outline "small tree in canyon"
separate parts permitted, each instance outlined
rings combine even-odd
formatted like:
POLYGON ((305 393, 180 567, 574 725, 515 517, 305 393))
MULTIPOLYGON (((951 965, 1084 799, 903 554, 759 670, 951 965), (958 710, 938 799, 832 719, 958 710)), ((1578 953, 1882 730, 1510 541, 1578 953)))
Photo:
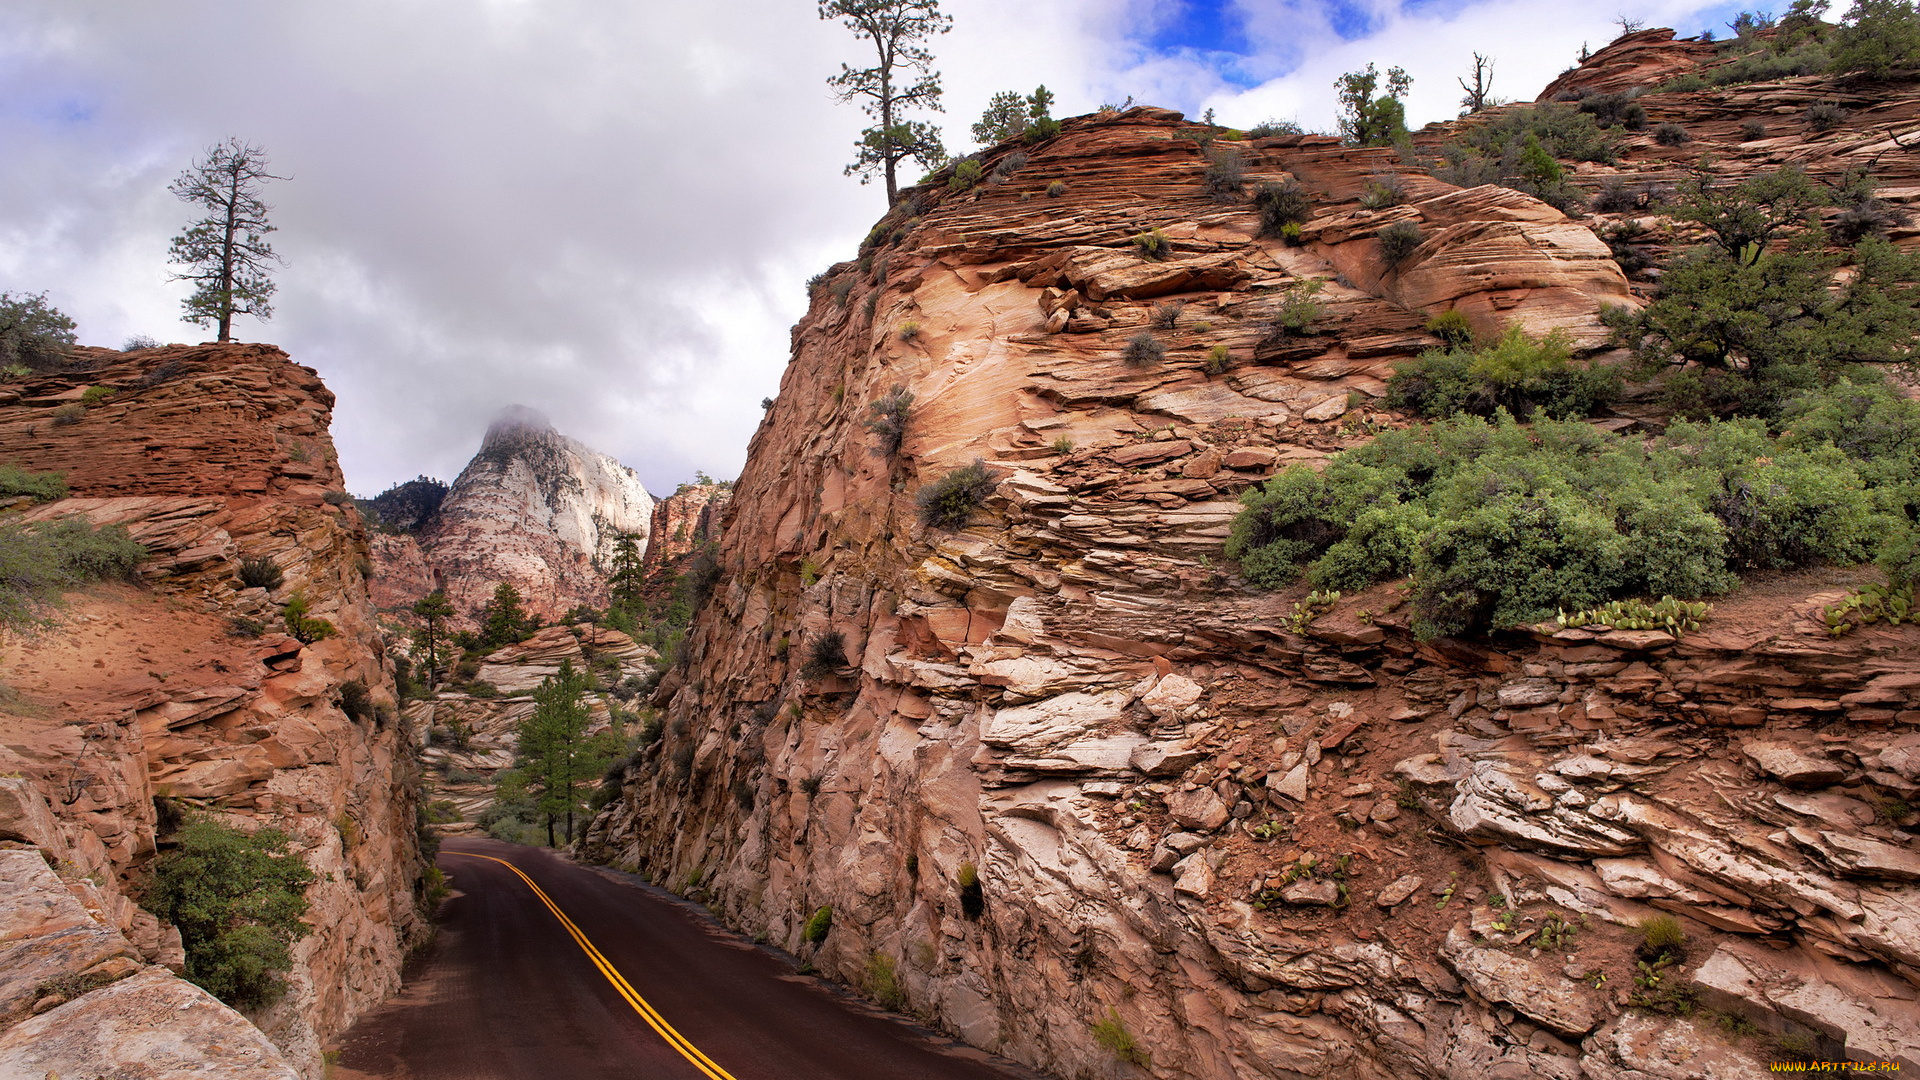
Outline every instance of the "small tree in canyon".
POLYGON ((569 843, 574 837, 575 812, 584 808, 591 789, 607 768, 615 752, 614 737, 607 733, 591 737, 585 732, 592 718, 584 699, 591 680, 585 672, 575 672, 570 662, 563 662, 558 672, 533 691, 535 709, 519 724, 516 768, 540 813, 544 814, 549 847, 558 845, 556 826, 564 821, 564 836, 569 843))
POLYGON ((616 540, 612 557, 609 581, 611 607, 636 619, 645 611, 642 596, 645 583, 642 556, 637 537, 632 533, 622 532, 616 540))
POLYGON ((522 596, 510 582, 502 582, 497 585, 493 596, 480 613, 481 627, 480 640, 483 647, 494 648, 524 640, 536 627, 538 621, 522 609, 522 596))
POLYGON ((427 687, 432 689, 446 659, 442 651, 445 644, 444 622, 456 612, 443 589, 436 589, 413 605, 412 613, 423 621, 423 626, 415 632, 414 645, 416 654, 420 657, 427 687))

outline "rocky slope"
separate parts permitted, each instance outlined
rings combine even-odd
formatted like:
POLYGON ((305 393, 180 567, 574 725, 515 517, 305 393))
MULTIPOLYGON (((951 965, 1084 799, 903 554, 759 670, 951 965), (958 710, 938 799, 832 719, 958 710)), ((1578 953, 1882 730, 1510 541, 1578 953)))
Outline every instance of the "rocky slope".
POLYGON ((378 536, 374 546, 377 572, 374 597, 382 609, 404 607, 435 588, 444 588, 465 626, 502 581, 516 585, 529 611, 551 620, 580 605, 603 607, 607 602, 606 578, 619 534, 634 533, 645 548, 655 505, 633 471, 609 457, 559 434, 543 416, 518 407, 506 411, 488 430, 481 447, 434 512, 410 534, 378 536))
MULTIPOLYGON (((98 925, 85 932, 104 942, 123 937, 141 960, 179 965, 179 937, 133 903, 157 846, 155 797, 168 797, 240 826, 271 825, 288 832, 322 881, 310 890, 312 934, 297 943, 288 996, 254 1019, 287 1059, 217 1075, 321 1075, 320 1047, 398 985, 400 961, 423 929, 414 894, 422 871, 415 833, 417 778, 414 732, 397 712, 364 581, 366 536, 345 492, 327 429, 332 396, 313 373, 270 346, 230 345, 117 352, 83 350, 84 370, 0 386, 0 461, 66 473, 72 497, 22 511, 33 521, 73 516, 123 525, 151 551, 139 586, 102 586, 74 597, 56 628, 0 641, 0 777, 16 774, 21 790, 0 816, 3 838, 38 848, 98 925), (309 645, 281 633, 281 607, 297 591, 339 634, 309 645), (236 575, 245 558, 270 559, 285 579, 273 589, 245 587, 236 575), (89 386, 113 388, 112 395, 74 415, 89 386), (363 708, 344 687, 355 680, 367 691, 363 708)), ((114 1054, 144 1056, 176 1034, 172 1052, 210 1038, 240 1056, 255 1055, 257 1035, 218 1026, 235 1014, 162 972, 149 971, 67 1002, 30 995, 0 1009, 9 1025, 29 1006, 44 1014, 0 1036, 0 1061, 76 1076, 111 1070, 114 1054), (158 1000, 177 1003, 178 1029, 138 1018, 158 1000), (72 1035, 81 1023, 99 1035, 90 1045, 72 1035)), ((45 912, 45 874, 10 878, 0 904, 45 912)), ((40 960, 72 966, 80 961, 41 949, 40 960)))
MULTIPOLYGON (((1203 186, 1207 160, 1175 113, 1141 109, 1067 121, 1058 139, 987 155, 988 184, 920 190, 876 228, 869 252, 831 271, 798 329, 781 395, 754 439, 723 538, 721 579, 659 695, 667 727, 580 846, 586 855, 698 888, 716 912, 855 985, 889 969, 912 1011, 968 1040, 1063 1076, 1726 1078, 1763 1072, 1776 1037, 1817 1057, 1920 1063, 1919 653, 1911 626, 1829 639, 1816 613, 1854 579, 1840 572, 1750 582, 1693 634, 1544 629, 1485 642, 1414 641, 1391 585, 1347 598, 1321 619, 1295 616, 1302 589, 1270 596, 1242 588, 1218 565, 1237 494, 1290 461, 1313 461, 1394 421, 1375 407, 1394 363, 1436 343, 1422 329, 1431 312, 1460 309, 1484 332, 1510 320, 1603 347, 1597 310, 1637 298, 1594 227, 1502 187, 1458 189, 1405 169, 1406 203, 1368 211, 1357 197, 1395 158, 1308 135, 1240 143, 1249 182, 1298 178, 1316 202, 1299 247, 1259 238, 1248 204, 1215 202, 1203 186), (977 457, 993 471, 992 495, 956 532, 921 525, 913 493, 977 457), (1640 920, 1671 912, 1688 937, 1683 966, 1636 973, 1640 920), (1312 279, 1323 288, 1318 334, 1268 333, 1288 287, 1312 279), (902 388, 914 396, 900 452, 877 453, 872 408, 902 388), (1377 233, 1400 220, 1418 221, 1426 239, 1397 270, 1382 269, 1377 233), (1725 1025, 1628 1004, 1690 985, 1725 1025), (1164 362, 1129 366, 1121 350, 1152 325, 1164 362), (1165 260, 1141 258, 1129 238, 1155 227, 1173 244, 1165 260), (816 947, 804 927, 825 907, 832 925, 816 947), (1233 364, 1207 370, 1215 345, 1233 364)), ((1893 133, 1914 138, 1920 95, 1912 82, 1880 86, 1838 133, 1739 144, 1739 118, 1841 88, 1794 80, 1645 100, 1743 168, 1797 159, 1824 173, 1872 160, 1893 133)), ((1682 158, 1635 141, 1619 171, 1657 179, 1682 158)), ((1587 65, 1619 82, 1617 50, 1587 65)))
POLYGON ((674 492, 655 501, 645 562, 650 576, 660 569, 673 566, 705 542, 719 538, 723 517, 732 497, 732 486, 720 484, 683 484, 674 492))

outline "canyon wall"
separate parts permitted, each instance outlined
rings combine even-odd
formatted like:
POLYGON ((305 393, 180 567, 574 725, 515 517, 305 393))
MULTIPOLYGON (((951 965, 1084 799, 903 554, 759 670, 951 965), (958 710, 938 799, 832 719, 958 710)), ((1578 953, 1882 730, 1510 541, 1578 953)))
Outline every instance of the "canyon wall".
MULTIPOLYGON (((986 153, 984 183, 910 189, 862 250, 823 278, 730 506, 717 585, 657 698, 667 725, 580 845, 581 853, 695 892, 730 924, 798 953, 825 974, 877 992, 884 970, 913 1013, 971 1042, 1062 1076, 1728 1078, 1763 1072, 1776 1036, 1816 1057, 1920 1063, 1919 655, 1912 626, 1830 638, 1817 612, 1871 571, 1804 572, 1749 582, 1692 634, 1537 627, 1478 642, 1413 639, 1396 584, 1343 598, 1324 616, 1235 582, 1221 556, 1238 494, 1291 462, 1314 462, 1400 422, 1379 406, 1392 365, 1438 343, 1423 328, 1431 313, 1458 309, 1480 330, 1563 328, 1586 353, 1606 348, 1600 308, 1640 300, 1594 227, 1504 187, 1452 188, 1375 151, 1304 135, 1234 143, 1250 184, 1297 178, 1315 202, 1297 245, 1259 236, 1252 206, 1209 190, 1201 131, 1162 109, 1069 119, 1056 139, 986 153), (953 530, 924 523, 915 495, 978 459, 991 493, 953 530), (1636 968, 1642 920, 1671 913, 1686 936, 1684 963, 1668 971, 1636 968), (1271 330, 1290 289, 1312 280, 1323 309, 1306 334, 1271 330), (1400 220, 1420 224, 1424 241, 1396 268, 1380 259, 1379 232, 1400 220), (870 427, 900 390, 913 396, 898 452, 870 427), (1401 205, 1367 210, 1358 196, 1395 168, 1408 189, 1401 205), (1122 358, 1143 331, 1165 350, 1157 363, 1122 358), (1674 988, 1687 987, 1725 1023, 1685 1014, 1674 988), (1131 240, 1153 228, 1172 246, 1156 260, 1131 240)), ((1737 117, 1846 87, 1794 80, 1646 100, 1740 169, 1795 159, 1837 174, 1920 132, 1920 96, 1912 82, 1881 85, 1842 133, 1741 144, 1737 117)), ((1634 134, 1619 167, 1579 166, 1578 183, 1673 174, 1679 153, 1634 134)), ((1633 431, 1647 404, 1631 402, 1599 423, 1633 431)), ((1653 219, 1648 242, 1686 243, 1686 228, 1653 219)))
POLYGON ((32 376, 0 386, 0 462, 65 473, 70 497, 16 510, 28 522, 76 517, 123 526, 150 551, 137 584, 103 584, 74 594, 51 629, 0 638, 0 778, 12 774, 17 793, 0 813, 0 839, 37 848, 92 921, 89 930, 49 892, 48 875, 22 862, 0 905, 53 914, 16 943, 53 935, 29 950, 44 969, 21 968, 10 976, 37 987, 53 974, 81 975, 93 959, 50 942, 85 930, 126 963, 109 974, 130 977, 66 1001, 39 992, 1 1005, 10 1024, 31 1007, 42 1015, 0 1035, 0 1062, 83 1076, 200 1038, 256 1064, 217 1075, 322 1075, 321 1048, 363 1011, 397 989, 404 952, 427 930, 418 905, 417 734, 398 712, 364 577, 371 571, 365 531, 346 493, 327 427, 334 398, 314 373, 271 346, 231 344, 133 351, 79 350, 71 373, 32 376), (286 832, 321 880, 309 890, 311 933, 296 943, 287 996, 252 1018, 286 1057, 277 1064, 258 1054, 246 1030, 220 1027, 233 1013, 150 963, 180 968, 180 936, 134 903, 158 848, 156 797, 249 830, 270 825, 286 832), (338 633, 306 644, 283 632, 282 607, 297 593, 338 633), (243 560, 270 560, 280 583, 249 588, 238 575, 243 560), (79 1025, 100 1034, 92 1043, 67 1039, 79 1025), (138 1010, 180 1019, 178 1031, 138 1010))

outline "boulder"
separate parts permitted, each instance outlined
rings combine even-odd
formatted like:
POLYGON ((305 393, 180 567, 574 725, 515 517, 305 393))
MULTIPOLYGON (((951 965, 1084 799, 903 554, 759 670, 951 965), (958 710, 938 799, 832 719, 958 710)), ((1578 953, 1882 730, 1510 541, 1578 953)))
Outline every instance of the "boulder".
POLYGON ((1484 999, 1510 1006, 1518 1013, 1566 1037, 1580 1037, 1591 1031, 1599 1022, 1602 1013, 1598 997, 1587 988, 1570 982, 1558 971, 1497 950, 1473 946, 1465 928, 1457 926, 1446 937, 1440 955, 1468 986, 1484 999))
POLYGON ((1791 787, 1808 789, 1829 786, 1845 778, 1846 769, 1822 752, 1779 741, 1755 740, 1742 745, 1742 752, 1764 772, 1791 787))
POLYGON ((1171 793, 1166 799, 1169 813, 1176 822, 1184 828, 1212 832, 1223 826, 1230 818, 1230 809, 1211 788, 1202 787, 1191 791, 1171 793))

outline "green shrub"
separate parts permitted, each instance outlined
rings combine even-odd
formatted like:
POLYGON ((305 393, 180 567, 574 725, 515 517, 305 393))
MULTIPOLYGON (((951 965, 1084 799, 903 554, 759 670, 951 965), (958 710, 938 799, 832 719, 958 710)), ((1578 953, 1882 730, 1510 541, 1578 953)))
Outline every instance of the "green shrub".
POLYGON ((1653 137, 1658 144, 1663 146, 1674 147, 1680 146, 1692 141, 1692 137, 1683 126, 1676 123, 1667 122, 1657 125, 1653 130, 1653 137))
POLYGON ((1670 915, 1657 915, 1642 919, 1639 924, 1643 937, 1643 947, 1650 953, 1658 954, 1680 949, 1686 942, 1686 935, 1678 919, 1670 915))
POLYGON ((1294 121, 1269 119, 1248 129, 1246 133, 1247 137, 1254 139, 1291 135, 1300 135, 1304 133, 1302 126, 1294 121))
POLYGON ((301 856, 291 851, 289 837, 275 829, 262 829, 250 835, 211 820, 192 820, 174 834, 174 847, 153 861, 151 879, 142 899, 143 906, 180 929, 186 953, 186 977, 236 1009, 256 1009, 274 1002, 285 992, 283 973, 291 967, 290 944, 311 930, 300 919, 309 907, 303 890, 318 879, 301 856))
POLYGON ((1909 0, 1856 0, 1833 37, 1831 70, 1840 74, 1858 74, 1873 79, 1887 79, 1899 71, 1920 68, 1920 14, 1909 0))
POLYGON ((1741 127, 1741 136, 1743 141, 1754 141, 1764 138, 1767 133, 1766 125, 1761 120, 1750 120, 1743 123, 1741 127))
POLYGON ((1808 41, 1783 51, 1765 47, 1756 48, 1709 72, 1708 76, 1714 85, 1727 86, 1824 73, 1833 64, 1827 47, 1816 41, 1808 41))
POLYGON ((332 623, 322 618, 308 616, 310 604, 302 591, 295 591, 286 601, 283 608, 283 620, 289 634, 303 643, 311 644, 334 636, 338 632, 332 623))
POLYGON ((914 397, 909 391, 901 387, 869 405, 869 418, 866 424, 867 430, 879 436, 880 440, 876 452, 882 456, 890 457, 898 453, 902 444, 910 410, 914 397))
POLYGON ((1211 347, 1204 362, 1204 369, 1208 374, 1215 375, 1222 374, 1232 367, 1232 357, 1229 347, 1223 344, 1218 344, 1211 347))
POLYGON ((1251 584, 1272 589, 1292 583, 1304 566, 1317 589, 1357 589, 1385 577, 1411 574, 1413 626, 1422 638, 1533 623, 1639 595, 1690 598, 1722 592, 1735 582, 1733 571, 1861 561, 1887 548, 1896 562, 1912 553, 1884 540, 1913 529, 1913 486, 1904 479, 1920 469, 1920 442, 1909 441, 1908 420, 1920 420, 1920 404, 1899 419, 1883 414, 1882 433, 1855 444, 1856 458, 1823 438, 1822 430, 1871 409, 1827 394, 1800 406, 1809 432, 1771 437, 1763 420, 1678 423, 1652 445, 1610 434, 1576 421, 1541 421, 1526 429, 1501 412, 1491 424, 1470 416, 1383 434, 1370 444, 1334 456, 1320 473, 1297 465, 1245 494, 1226 549, 1251 584))
POLYGON ((1162 363, 1165 358, 1165 349, 1148 331, 1142 331, 1133 335, 1128 341, 1121 354, 1121 359, 1127 366, 1141 368, 1151 367, 1162 363))
POLYGON ((1471 323, 1465 313, 1456 309, 1449 309, 1430 318, 1424 326, 1427 331, 1443 340, 1449 348, 1458 349, 1469 346, 1474 338, 1471 323))
POLYGON ((57 521, 28 524, 0 524, 0 629, 29 629, 45 625, 60 601, 61 593, 90 581, 129 578, 148 553, 118 524, 96 528, 82 518, 70 518, 57 521))
POLYGON ((362 721, 372 719, 376 712, 364 680, 355 678, 340 685, 340 706, 343 713, 353 720, 362 721))
POLYGON ((83 391, 81 401, 84 406, 90 407, 102 403, 117 392, 112 388, 104 386, 89 386, 83 391))
POLYGON ((949 190, 955 192, 963 191, 973 186, 979 182, 983 174, 981 163, 977 160, 969 158, 956 162, 953 173, 948 182, 949 190))
POLYGON ((1255 189, 1253 200, 1260 217, 1259 236, 1282 236, 1286 226, 1303 224, 1310 217, 1312 206, 1306 190, 1295 180, 1290 179, 1280 183, 1264 182, 1255 189))
POLYGON ((74 344, 76 325, 73 320, 47 303, 45 294, 8 293, 0 293, 0 371, 22 368, 33 370, 48 370, 62 366, 74 344))
POLYGON ((963 528, 973 511, 984 505, 994 488, 994 478, 982 459, 976 459, 972 463, 952 470, 939 479, 920 487, 915 499, 920 519, 925 525, 945 529, 963 528))
POLYGON ((1150 1054, 1140 1046, 1115 1009, 1110 1007, 1106 1016, 1092 1024, 1091 1030, 1096 1042, 1110 1050, 1119 1059, 1143 1068, 1150 1066, 1150 1054))
POLYGON ((67 497, 69 489, 63 472, 53 471, 36 473, 26 471, 16 466, 0 463, 0 498, 19 496, 28 496, 38 503, 52 502, 67 497))
MULTIPOLYGON (((1585 129, 1576 129, 1580 135, 1590 139, 1604 138, 1600 129, 1616 127, 1635 132, 1645 130, 1648 121, 1645 108, 1635 100, 1639 95, 1638 89, 1586 95, 1578 103, 1577 112, 1591 117, 1592 131, 1590 136, 1585 129)), ((1590 157, 1581 159, 1611 163, 1617 150, 1608 139, 1605 157, 1590 157)), ((1599 143, 1587 143, 1596 149, 1599 143)))
POLYGON ((1154 261, 1165 260, 1172 252, 1171 242, 1162 230, 1156 227, 1133 236, 1131 242, 1137 253, 1143 258, 1154 261))
POLYGON ((802 935, 804 941, 816 945, 824 941, 831 928, 833 916, 831 905, 822 905, 805 923, 802 935))
MULTIPOLYGON (((1416 360, 1399 364, 1388 383, 1387 405, 1436 420, 1462 413, 1490 418, 1503 407, 1523 422, 1540 412, 1557 419, 1590 415, 1618 396, 1623 379, 1614 368, 1602 365, 1572 365, 1570 339, 1560 330, 1536 339, 1515 324, 1496 342, 1488 346, 1456 345, 1444 350, 1430 350, 1416 360)), ((1466 332, 1466 319, 1462 315, 1449 331, 1456 335, 1466 332)))
POLYGON ((1574 612, 1561 612, 1555 619, 1556 625, 1567 627, 1605 626, 1620 630, 1665 630, 1677 638, 1698 628, 1710 607, 1706 603, 1680 601, 1667 594, 1652 604, 1639 599, 1619 600, 1600 607, 1574 612))
POLYGON ((78 402, 70 402, 56 407, 51 411, 51 418, 54 426, 70 426, 78 423, 85 417, 86 407, 78 402))
POLYGON ((1325 310, 1318 299, 1325 286, 1321 279, 1300 279, 1291 284, 1281 295, 1269 334, 1269 340, 1293 336, 1305 336, 1314 333, 1313 327, 1325 310))
POLYGON ((1394 267, 1405 261, 1423 242, 1423 234, 1418 224, 1411 221, 1397 221, 1380 230, 1377 236, 1383 261, 1390 267, 1394 267))
POLYGON ((1808 107, 1803 114, 1803 118, 1812 130, 1819 132, 1831 131, 1841 126, 1850 114, 1848 110, 1834 103, 1822 102, 1808 107))
POLYGON ((1068 186, 1065 181, 1056 179, 1050 182, 1047 187, 1045 193, 1050 198, 1058 198, 1064 196, 1068 190, 1068 186))
POLYGON ((896 1011, 903 1009, 907 1003, 906 998, 899 985, 896 973, 896 961, 887 954, 876 950, 869 957, 866 973, 867 990, 874 1000, 884 1008, 896 1011))

